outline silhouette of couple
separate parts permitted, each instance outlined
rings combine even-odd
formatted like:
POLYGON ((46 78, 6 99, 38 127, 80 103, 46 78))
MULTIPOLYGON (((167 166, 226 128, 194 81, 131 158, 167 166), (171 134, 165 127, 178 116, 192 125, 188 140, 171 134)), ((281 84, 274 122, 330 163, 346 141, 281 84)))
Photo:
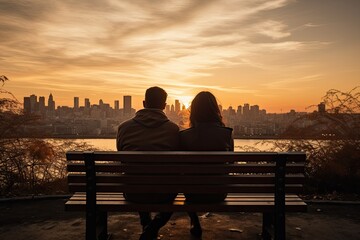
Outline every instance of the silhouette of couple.
MULTIPOLYGON (((118 151, 174 151, 178 150, 195 151, 233 151, 233 147, 232 129, 225 127, 215 96, 211 93, 205 91, 198 93, 191 103, 190 118, 190 128, 179 132, 179 128, 176 124, 169 120, 163 111, 166 105, 167 93, 162 88, 156 87, 152 87, 146 90, 145 99, 143 102, 144 109, 138 111, 134 118, 124 122, 118 127, 117 142, 117 147, 118 151)), ((166 224, 170 218, 172 214, 171 212, 162 212, 158 213, 152 218, 150 212, 139 212, 140 220, 143 230, 139 240, 157 239, 160 228, 166 224)), ((178 194, 126 194, 125 192, 124 196, 128 201, 150 203, 172 202, 178 194)), ((226 194, 185 194, 187 202, 220 202, 225 199, 226 194)), ((202 234, 202 228, 196 212, 188 212, 191 222, 190 232, 194 237, 201 238, 202 234)))

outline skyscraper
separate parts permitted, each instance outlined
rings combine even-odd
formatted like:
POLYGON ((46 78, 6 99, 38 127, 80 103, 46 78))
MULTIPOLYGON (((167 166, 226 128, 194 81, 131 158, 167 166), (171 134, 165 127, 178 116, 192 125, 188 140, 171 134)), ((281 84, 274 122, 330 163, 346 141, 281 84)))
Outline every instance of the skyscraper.
POLYGON ((39 109, 40 113, 44 114, 46 109, 45 104, 45 98, 44 96, 40 96, 39 99, 39 109))
POLYGON ((55 101, 53 99, 53 95, 50 93, 48 100, 48 110, 51 112, 55 111, 55 101))
POLYGON ((237 108, 237 115, 240 116, 242 115, 243 111, 242 112, 242 107, 240 104, 237 108))
POLYGON ((79 107, 79 97, 74 97, 74 109, 78 109, 79 107))
POLYGON ((178 113, 180 112, 180 104, 179 100, 175 100, 175 112, 178 113))
POLYGON ((25 113, 30 114, 31 112, 31 110, 30 97, 24 97, 24 107, 23 105, 24 111, 25 113))
POLYGON ((250 107, 250 110, 251 116, 258 116, 259 114, 259 106, 258 105, 254 105, 250 107))
POLYGON ((124 96, 123 99, 123 103, 124 115, 128 116, 129 115, 131 114, 131 96, 124 96))
POLYGON ((119 110, 119 100, 115 100, 114 103, 114 108, 115 110, 119 110))
POLYGON ((250 105, 247 103, 245 103, 243 107, 243 115, 245 116, 249 116, 250 112, 250 105))
POLYGON ((90 100, 87 98, 85 98, 85 100, 84 105, 86 109, 89 109, 90 107, 90 100))
POLYGON ((170 105, 166 105, 165 110, 165 112, 168 116, 170 113, 170 105))
POLYGON ((32 113, 38 110, 38 107, 37 96, 33 94, 31 95, 30 96, 30 112, 32 113))

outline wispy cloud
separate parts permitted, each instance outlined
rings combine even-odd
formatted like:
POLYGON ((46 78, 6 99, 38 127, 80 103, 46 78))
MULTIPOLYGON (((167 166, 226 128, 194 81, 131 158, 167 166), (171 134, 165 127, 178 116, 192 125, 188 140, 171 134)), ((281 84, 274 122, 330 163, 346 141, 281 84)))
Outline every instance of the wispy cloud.
POLYGON ((268 82, 263 84, 262 85, 270 89, 279 89, 286 90, 284 89, 291 90, 296 90, 296 86, 294 89, 294 85, 303 84, 309 82, 313 82, 317 81, 323 77, 323 74, 312 74, 314 75, 310 75, 298 77, 291 77, 277 81, 268 82))
MULTIPOLYGON (((301 51, 313 46, 321 46, 322 42, 310 42, 290 40, 291 32, 282 20, 264 19, 258 17, 263 13, 283 7, 292 2, 291 0, 203 0, 165 1, 129 0, 117 1, 113 0, 45 1, 20 1, 0 0, 0 35, 0 53, 2 60, 2 69, 12 69, 24 75, 29 74, 37 76, 41 84, 64 89, 68 88, 93 90, 93 86, 111 83, 114 90, 120 86, 135 93, 142 92, 143 86, 161 83, 176 88, 200 89, 205 88, 228 92, 252 92, 245 89, 227 87, 222 81, 210 86, 200 80, 195 85, 192 80, 212 75, 211 70, 239 65, 246 65, 263 69, 272 67, 262 62, 261 55, 276 51, 278 55, 291 51, 301 51), (268 38, 261 41, 252 41, 257 34, 268 38)), ((308 23, 305 27, 313 27, 318 25, 308 23)), ((286 83, 280 81, 272 85, 280 85, 286 83)))

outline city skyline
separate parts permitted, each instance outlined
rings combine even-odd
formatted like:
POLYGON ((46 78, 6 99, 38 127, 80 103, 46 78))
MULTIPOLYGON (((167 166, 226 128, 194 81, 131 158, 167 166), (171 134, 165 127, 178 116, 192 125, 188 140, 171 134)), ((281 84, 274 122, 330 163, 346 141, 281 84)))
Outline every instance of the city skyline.
MULTIPOLYGON (((115 136, 120 123, 130 119, 135 116, 135 109, 132 108, 132 96, 128 95, 123 96, 123 101, 122 108, 120 108, 119 100, 114 100, 114 107, 100 99, 92 105, 88 97, 83 100, 84 105, 80 105, 80 98, 75 96, 73 102, 72 106, 56 106, 55 102, 56 98, 50 93, 48 100, 48 107, 45 103, 47 99, 43 96, 38 97, 33 94, 28 97, 24 97, 24 114, 31 114, 37 118, 40 124, 31 124, 24 126, 23 131, 24 136, 27 136, 35 131, 41 132, 48 137, 110 137, 115 136)), ((263 137, 267 138, 279 136, 287 131, 287 126, 293 124, 306 127, 312 124, 314 119, 305 117, 306 116, 329 116, 334 113, 327 111, 325 102, 321 102, 317 107, 317 111, 312 113, 298 112, 294 110, 284 113, 268 113, 265 109, 261 109, 259 105, 252 105, 245 103, 234 108, 230 106, 226 107, 219 106, 225 126, 233 128, 234 137, 263 137)), ((179 126, 180 129, 185 129, 191 127, 189 123, 189 113, 178 99, 172 105, 166 105, 164 112, 168 118, 179 126)), ((319 137, 336 137, 335 131, 327 131, 317 135, 319 137)), ((358 118, 360 114, 355 114, 353 118, 358 118)), ((340 117, 349 116, 346 113, 340 117)))
POLYGON ((360 79, 360 27, 359 0, 255 0, 143 1, 114 1, 110 0, 76 1, 19 1, 0 0, 0 35, 6 37, 0 38, 0 74, 8 77, 11 81, 7 82, 6 88, 20 99, 36 91, 36 95, 43 96, 51 92, 57 96, 58 105, 71 105, 73 96, 102 99, 107 103, 124 95, 132 95, 135 109, 140 109, 146 88, 157 85, 165 89, 172 103, 176 98, 187 105, 199 91, 207 90, 212 92, 223 106, 234 106, 240 102, 255 102, 272 112, 305 111, 306 107, 318 103, 329 89, 337 89, 346 92, 359 85, 360 79))
MULTIPOLYGON (((93 106, 107 105, 111 108, 116 110, 123 109, 133 109, 137 111, 141 109, 133 108, 132 103, 132 96, 128 95, 123 95, 123 103, 116 99, 112 100, 112 103, 108 103, 100 99, 94 102, 87 98, 82 99, 76 96, 73 97, 73 104, 67 105, 56 105, 56 101, 51 92, 48 99, 48 106, 45 105, 46 100, 46 96, 39 96, 33 94, 24 97, 23 106, 24 111, 26 105, 29 105, 34 109, 34 106, 36 102, 39 104, 38 110, 44 107, 49 107, 54 110, 60 107, 66 107, 73 108, 74 110, 82 108, 89 108, 93 106), (123 108, 120 108, 121 102, 122 104, 123 108), (39 97, 39 101, 36 100, 39 97), (129 101, 126 104, 125 101, 129 101)), ((220 110, 232 110, 239 111, 239 107, 241 110, 245 108, 255 107, 259 110, 267 110, 265 109, 260 109, 258 104, 251 104, 248 102, 244 102, 243 104, 239 104, 226 106, 219 104, 220 110)), ((175 99, 173 103, 167 102, 164 111, 170 111, 171 108, 173 108, 175 112, 179 112, 184 109, 189 109, 190 105, 188 107, 177 99, 175 99)), ((321 102, 322 108, 325 112, 325 104, 321 102)), ((289 112, 296 110, 292 109, 291 108, 289 112)), ((130 114, 130 110, 125 113, 130 114)))

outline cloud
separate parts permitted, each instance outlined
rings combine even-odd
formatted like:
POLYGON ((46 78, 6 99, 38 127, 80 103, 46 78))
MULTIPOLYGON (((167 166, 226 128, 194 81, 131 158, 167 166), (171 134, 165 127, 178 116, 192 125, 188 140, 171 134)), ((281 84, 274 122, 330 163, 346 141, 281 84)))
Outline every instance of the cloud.
POLYGON ((261 23, 254 26, 254 30, 260 34, 262 34, 269 37, 273 39, 279 39, 287 37, 291 35, 289 32, 285 31, 285 30, 287 26, 284 24, 280 22, 271 20, 267 20, 267 21, 261 23))
POLYGON ((290 77, 286 79, 275 81, 270 82, 263 84, 262 85, 270 89, 274 89, 293 90, 297 88, 294 88, 295 85, 313 82, 320 80, 323 76, 323 74, 312 74, 314 75, 309 75, 298 77, 290 77))
POLYGON ((241 92, 245 89, 230 89, 221 83, 210 86, 200 80, 195 84, 191 83, 194 79, 210 76, 213 69, 233 67, 237 65, 246 65, 258 68, 272 68, 262 62, 261 55, 276 51, 279 55, 291 51, 305 50, 312 46, 317 47, 322 42, 306 42, 286 39, 291 35, 287 25, 280 20, 261 19, 261 13, 284 7, 292 1, 284 0, 220 0, 149 1, 145 0, 131 1, 100 0, 56 1, 2 1, 0 3, 0 27, 1 41, 0 51, 3 64, 0 69, 15 69, 19 73, 37 76, 40 83, 60 88, 86 89, 93 90, 89 83, 98 84, 99 78, 106 83, 111 83, 114 88, 124 86, 134 92, 146 85, 157 83, 165 83, 174 88, 207 88, 227 92, 241 92), (264 41, 253 41, 257 35, 267 36, 264 41), (52 83, 47 83, 51 79, 52 83))

